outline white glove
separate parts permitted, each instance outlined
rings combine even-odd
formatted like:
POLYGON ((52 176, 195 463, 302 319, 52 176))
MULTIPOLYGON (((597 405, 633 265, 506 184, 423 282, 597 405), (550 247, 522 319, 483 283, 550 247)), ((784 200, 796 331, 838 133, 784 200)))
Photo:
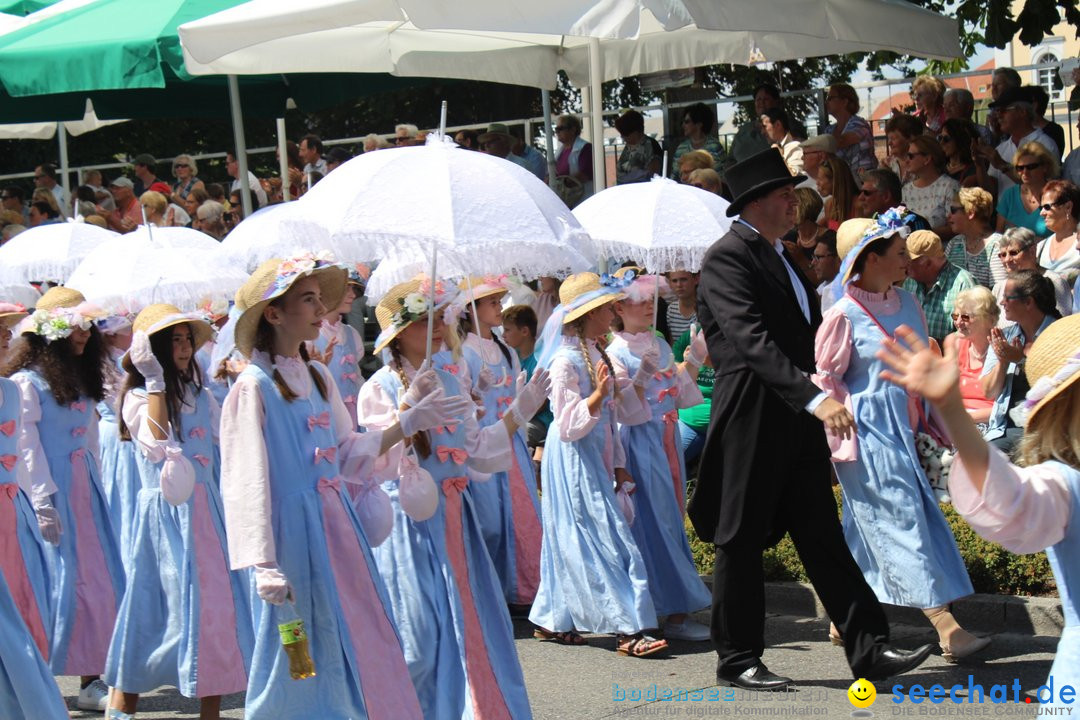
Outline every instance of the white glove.
POLYGON ((494 386, 496 382, 496 378, 493 372, 485 365, 477 376, 475 387, 481 393, 485 393, 494 386))
POLYGON ((409 389, 402 398, 401 404, 412 407, 419 403, 425 397, 442 389, 441 381, 436 373, 425 360, 410 383, 409 389))
POLYGON ((659 348, 654 344, 642 355, 639 366, 632 380, 634 387, 645 387, 659 369, 659 348))
POLYGON ((548 398, 550 389, 550 380, 548 370, 539 367, 528 382, 524 382, 526 374, 523 370, 517 378, 518 392, 509 409, 511 416, 519 427, 525 427, 548 398))
POLYGON ((61 525, 58 511, 50 505, 46 504, 35 508, 39 527, 42 537, 45 541, 55 546, 59 544, 61 535, 61 525))
POLYGON ((271 564, 267 566, 257 565, 254 570, 257 592, 260 598, 273 605, 280 605, 286 601, 292 589, 287 579, 276 564, 271 564))
POLYGON ((472 411, 473 405, 469 399, 460 396, 446 397, 440 386, 436 391, 421 398, 414 405, 399 413, 398 418, 403 434, 407 437, 432 428, 458 423, 467 413, 472 411))
POLYGON ((131 344, 128 353, 130 359, 135 368, 144 376, 146 391, 150 393, 165 392, 166 389, 163 370, 152 350, 149 337, 144 331, 137 331, 133 335, 131 344))
POLYGON ((691 327, 690 343, 688 346, 684 357, 686 361, 695 367, 700 368, 704 363, 708 356, 708 350, 704 334, 700 327, 695 324, 691 327))

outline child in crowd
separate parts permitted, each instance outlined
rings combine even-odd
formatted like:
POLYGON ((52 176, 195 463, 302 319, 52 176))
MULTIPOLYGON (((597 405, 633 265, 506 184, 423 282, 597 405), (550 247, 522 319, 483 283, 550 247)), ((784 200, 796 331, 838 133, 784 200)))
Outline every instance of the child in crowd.
POLYGON ((344 322, 344 317, 349 313, 356 298, 363 293, 364 284, 371 273, 365 265, 357 264, 348 269, 348 280, 344 295, 338 307, 328 314, 324 321, 318 337, 314 342, 308 344, 308 351, 312 358, 321 362, 330 370, 346 408, 352 417, 356 417, 357 397, 364 380, 360 374, 358 364, 364 353, 363 338, 357 330, 344 322))

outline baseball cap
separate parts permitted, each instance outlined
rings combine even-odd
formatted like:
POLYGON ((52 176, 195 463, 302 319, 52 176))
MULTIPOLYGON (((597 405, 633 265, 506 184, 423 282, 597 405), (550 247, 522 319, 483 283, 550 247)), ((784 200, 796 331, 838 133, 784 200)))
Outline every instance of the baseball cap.
POLYGON ((132 162, 133 165, 143 165, 151 168, 156 167, 157 163, 156 159, 151 155, 147 153, 143 153, 136 156, 135 157, 132 162))
POLYGON ((1017 103, 1022 103, 1033 104, 1032 99, 1028 93, 1022 88, 1017 87, 1015 88, 1008 88, 1004 90, 997 100, 990 103, 988 107, 993 109, 1006 108, 1017 103))
POLYGON ((119 176, 110 183, 110 186, 121 187, 125 187, 129 189, 134 189, 134 185, 132 181, 128 178, 123 176, 119 176))
POLYGON ((820 134, 803 141, 800 145, 803 150, 820 151, 836 154, 838 148, 836 138, 831 134, 820 134))
POLYGON ((940 257, 944 256, 944 252, 941 239, 936 233, 928 230, 917 230, 908 235, 906 242, 907 251, 911 260, 914 260, 924 256, 940 257))

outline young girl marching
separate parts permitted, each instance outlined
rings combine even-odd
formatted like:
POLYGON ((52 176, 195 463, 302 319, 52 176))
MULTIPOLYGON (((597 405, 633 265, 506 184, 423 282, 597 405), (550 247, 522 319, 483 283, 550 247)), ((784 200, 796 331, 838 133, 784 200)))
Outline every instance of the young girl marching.
MULTIPOLYGON (((539 581, 539 563, 542 534, 539 499, 534 481, 535 471, 524 432, 512 435, 514 461, 507 472, 494 473, 487 481, 473 484, 470 491, 487 547, 500 578, 507 604, 528 605, 533 601, 539 581)), ((505 345, 491 329, 502 325, 501 301, 511 288, 505 275, 496 277, 475 277, 458 285, 464 291, 454 304, 463 314, 460 327, 464 335, 462 355, 483 409, 478 423, 483 428, 501 421, 516 395, 521 366, 516 354, 505 345)))
POLYGON ((626 454, 626 470, 635 480, 633 534, 648 570, 649 588, 658 614, 668 616, 664 628, 665 638, 698 641, 709 640, 709 629, 689 618, 688 613, 708 607, 712 599, 694 564, 683 521, 686 472, 678 426, 678 409, 704 402, 695 378, 707 352, 701 331, 694 334, 685 363, 675 364, 671 347, 651 330, 657 282, 664 293, 666 285, 658 275, 639 276, 623 289, 628 298, 614 304, 617 326, 622 325, 607 349, 613 363, 617 380, 628 380, 633 389, 620 395, 620 400, 633 399, 619 404, 620 438, 626 454))
POLYGON ((421 712, 389 611, 388 599, 371 555, 368 536, 342 487, 343 481, 370 484, 374 460, 408 434, 447 424, 462 405, 435 392, 421 399, 383 432, 358 434, 326 367, 309 361, 304 343, 316 339, 328 308, 337 308, 345 288, 346 271, 311 254, 264 262, 237 293, 236 347, 251 360, 228 394, 221 416, 222 471, 221 486, 232 569, 253 567, 256 596, 252 601, 255 640, 246 701, 246 718, 420 719, 421 712), (315 676, 293 680, 278 628, 298 615, 306 624, 315 676))
POLYGON ((56 286, 39 298, 36 311, 24 322, 23 343, 4 368, 20 388, 22 398, 20 448, 30 473, 31 500, 36 511, 50 564, 54 621, 49 661, 55 675, 81 675, 81 690, 76 704, 80 709, 105 711, 108 687, 97 677, 104 669, 109 642, 124 584, 120 551, 109 516, 95 458, 97 425, 94 405, 105 397, 105 365, 108 361, 99 331, 92 324, 101 312, 87 305, 81 293, 70 288, 56 286))
POLYGON ((892 370, 883 372, 882 376, 933 402, 945 423, 957 453, 948 480, 953 506, 980 535, 1017 553, 1032 553, 1046 549, 1064 607, 1065 624, 1050 673, 1050 698, 1042 688, 1038 700, 1045 715, 1071 708, 1074 700, 1061 692, 1063 687, 1080 687, 1080 472, 1080 316, 1074 315, 1055 321, 1039 335, 1025 359, 1025 371, 1031 388, 1019 410, 1018 423, 1024 426, 1019 465, 1012 465, 1004 454, 987 444, 964 408, 957 360, 952 352, 943 358, 907 326, 897 329, 897 340, 886 339, 878 356, 892 370))
POLYGON ((542 404, 548 389, 546 372, 535 375, 506 409, 502 419, 480 430, 467 388, 462 385, 449 352, 436 353, 432 360, 438 374, 416 373, 426 357, 427 314, 436 312, 432 345, 437 348, 450 329, 443 324, 442 311, 450 298, 437 283, 435 305, 431 307, 428 281, 415 280, 393 287, 377 305, 376 316, 382 329, 375 352, 387 347, 391 360, 368 380, 361 392, 360 419, 371 429, 383 428, 419 399, 433 392, 460 398, 467 409, 434 432, 415 435, 387 455, 385 486, 395 505, 395 524, 389 540, 376 550, 376 560, 387 584, 413 679, 427 720, 456 720, 467 717, 522 719, 532 717, 501 585, 482 538, 473 493, 485 482, 470 483, 466 470, 496 474, 514 463, 513 437, 542 404), (419 469, 408 452, 419 458, 419 469))
POLYGON ((617 651, 639 658, 666 649, 667 641, 649 636, 645 631, 658 625, 649 590, 646 567, 616 497, 617 486, 624 495, 632 483, 616 424, 615 396, 635 392, 629 384, 616 386, 612 364, 601 343, 613 320, 612 303, 626 298, 617 285, 603 284, 595 273, 582 273, 568 277, 559 290, 561 302, 547 321, 539 348, 538 367, 551 368, 551 408, 555 418, 549 429, 541 471, 543 537, 540 586, 530 614, 537 637, 575 646, 587 643, 578 631, 617 634, 617 651))
MULTIPOLYGON (((67 718, 66 706, 45 659, 50 652, 51 618, 47 560, 35 513, 27 495, 19 485, 29 488, 26 466, 19 454, 18 446, 20 426, 20 390, 13 381, 0 377, 0 717, 21 720, 25 718, 67 718)), ((8 350, 12 326, 28 315, 22 306, 0 302, 0 361, 4 360, 8 350)))
POLYGON ((210 338, 213 329, 197 314, 184 314, 172 305, 156 304, 143 309, 135 320, 133 341, 122 362, 127 376, 118 401, 121 439, 136 446, 137 469, 142 479, 133 525, 127 583, 112 639, 104 680, 115 689, 107 717, 125 720, 134 716, 139 694, 167 685, 177 687, 184 696, 201 698, 201 720, 216 720, 220 715, 220 696, 245 690, 253 640, 248 596, 249 576, 228 571, 224 522, 213 459, 219 411, 194 357, 197 349, 210 338))
POLYGON ((337 386, 343 401, 351 417, 356 418, 357 398, 365 379, 360 375, 358 364, 364 355, 364 343, 359 332, 343 321, 344 316, 349 312, 355 300, 363 291, 364 284, 370 275, 369 269, 360 263, 348 269, 348 280, 344 294, 339 305, 324 319, 318 338, 308 345, 309 355, 327 366, 337 386))

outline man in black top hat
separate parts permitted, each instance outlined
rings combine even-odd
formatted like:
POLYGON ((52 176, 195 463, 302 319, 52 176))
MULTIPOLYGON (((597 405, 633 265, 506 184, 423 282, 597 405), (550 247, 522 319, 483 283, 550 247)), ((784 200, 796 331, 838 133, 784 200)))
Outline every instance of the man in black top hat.
POLYGON ((930 653, 930 644, 911 652, 891 648, 885 614, 845 544, 832 491, 827 430, 845 435, 854 431, 854 420, 843 405, 821 393, 808 377, 814 370, 814 333, 822 320, 815 288, 784 250, 779 238, 793 227, 797 202, 793 187, 806 177, 790 175, 779 152, 770 148, 730 167, 724 176, 734 197, 727 214, 741 214, 728 233, 711 246, 704 259, 698 291, 698 317, 706 337, 715 375, 711 420, 698 482, 687 511, 699 536, 716 543, 711 630, 718 654, 717 681, 754 690, 784 690, 793 680, 772 674, 760 659, 764 651, 764 619, 763 550, 789 532, 822 604, 841 633, 854 677, 883 678, 917 667, 930 653))

